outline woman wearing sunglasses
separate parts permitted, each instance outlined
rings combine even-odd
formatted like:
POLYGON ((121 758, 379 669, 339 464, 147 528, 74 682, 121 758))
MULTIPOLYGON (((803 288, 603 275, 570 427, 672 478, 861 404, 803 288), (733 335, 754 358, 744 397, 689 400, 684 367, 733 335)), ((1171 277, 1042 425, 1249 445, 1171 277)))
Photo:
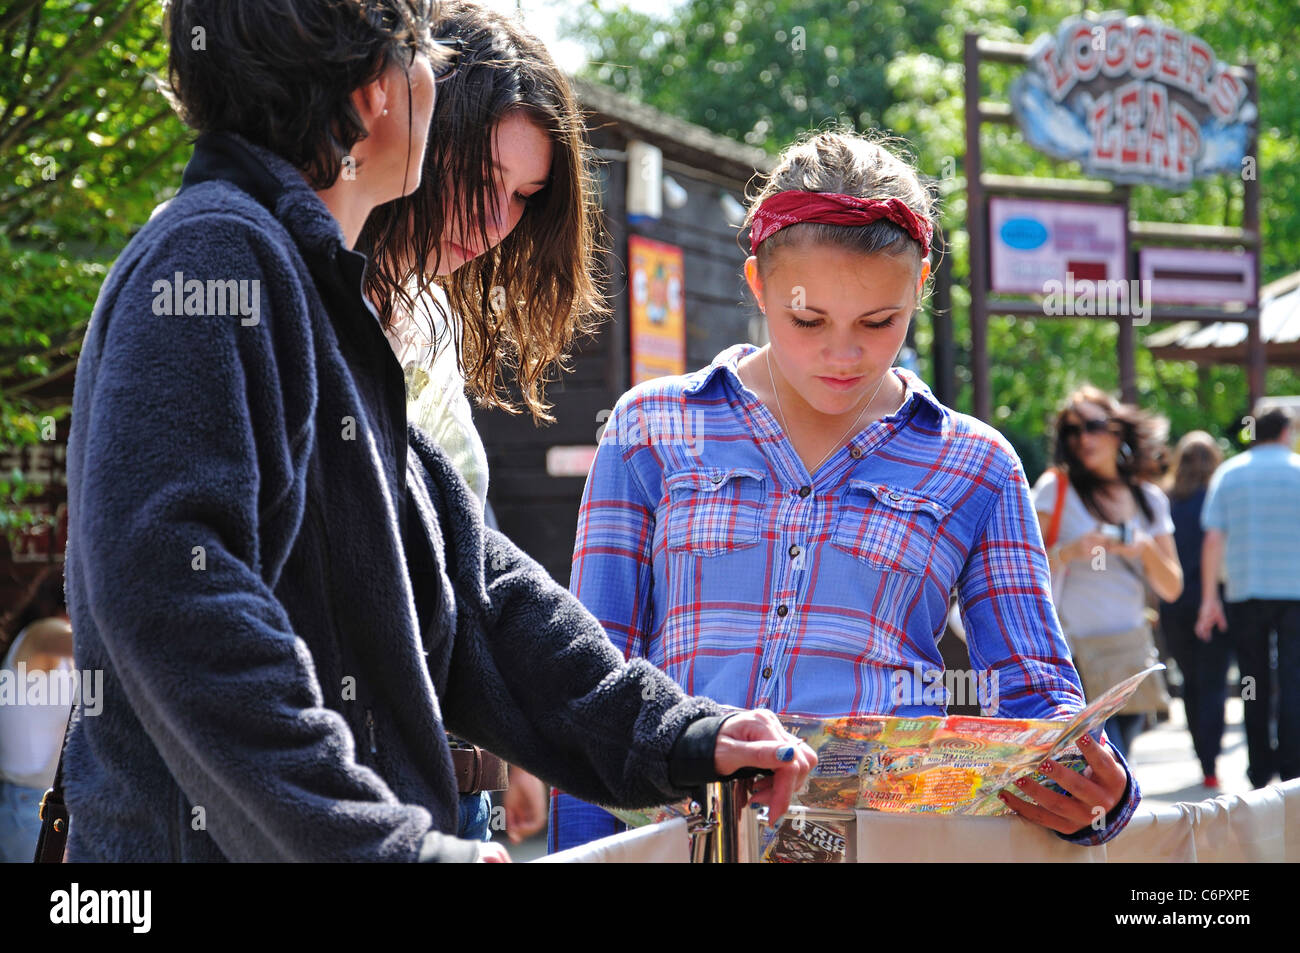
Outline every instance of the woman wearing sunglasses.
MULTIPOLYGON (((1086 386, 1073 393, 1057 417, 1054 462, 1034 487, 1033 499, 1048 550, 1058 614, 1089 697, 1095 697, 1125 676, 1138 670, 1155 655, 1147 609, 1147 586, 1163 601, 1174 601, 1182 591, 1183 578, 1175 547, 1168 498, 1153 481, 1161 475, 1160 457, 1167 422, 1117 401, 1096 387, 1086 386)), ((1126 758, 1147 714, 1163 706, 1163 681, 1149 677, 1125 709, 1107 722, 1107 735, 1126 758)))

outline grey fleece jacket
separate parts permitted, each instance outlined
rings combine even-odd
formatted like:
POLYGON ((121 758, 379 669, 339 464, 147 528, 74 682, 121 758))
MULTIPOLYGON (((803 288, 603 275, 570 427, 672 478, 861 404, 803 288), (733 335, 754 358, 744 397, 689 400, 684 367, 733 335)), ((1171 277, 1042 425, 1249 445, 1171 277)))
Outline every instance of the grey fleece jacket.
POLYGON ((65 754, 65 790, 71 814, 69 854, 71 861, 241 860, 472 860, 478 845, 455 838, 458 800, 445 729, 482 745, 583 798, 612 805, 643 806, 682 796, 706 773, 721 710, 709 700, 689 697, 644 660, 625 664, 589 611, 503 535, 483 528, 478 503, 439 449, 406 422, 400 369, 359 286, 365 258, 345 248, 337 222, 294 167, 234 136, 201 136, 180 192, 143 227, 115 263, 96 304, 78 365, 68 458, 69 518, 66 582, 79 668, 104 672, 102 714, 77 710, 65 754), (249 295, 222 308, 222 281, 244 282, 249 295))

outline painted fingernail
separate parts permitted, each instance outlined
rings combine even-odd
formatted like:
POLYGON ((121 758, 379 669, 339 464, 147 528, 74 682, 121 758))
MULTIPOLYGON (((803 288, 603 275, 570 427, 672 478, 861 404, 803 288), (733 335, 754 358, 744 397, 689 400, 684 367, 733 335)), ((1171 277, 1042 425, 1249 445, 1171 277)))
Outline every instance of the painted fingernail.
POLYGON ((1021 778, 1016 780, 1016 785, 1021 787, 1025 787, 1029 783, 1027 778, 1021 778))
POLYGON ((1050 772, 1052 770, 1053 762, 1050 760, 1046 760, 1041 763, 1039 767, 1041 772, 1045 774, 1050 772))
POLYGON ((1085 734, 1079 737, 1077 744, 1080 748, 1085 747, 1093 742, 1089 735, 1085 734))
POLYGON ((778 749, 777 754, 778 759, 783 762, 789 762, 793 760, 795 753, 794 747, 788 745, 778 749))

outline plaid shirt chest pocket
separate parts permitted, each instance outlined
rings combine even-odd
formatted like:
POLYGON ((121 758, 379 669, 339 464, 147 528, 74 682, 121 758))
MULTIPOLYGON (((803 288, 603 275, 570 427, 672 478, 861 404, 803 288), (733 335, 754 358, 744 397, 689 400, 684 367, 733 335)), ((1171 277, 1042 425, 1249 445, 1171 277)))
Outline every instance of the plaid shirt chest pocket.
POLYGON ((949 508, 916 492, 859 479, 851 479, 842 495, 831 541, 834 546, 880 571, 923 574, 927 571, 940 522, 949 514, 949 508))
POLYGON ((756 469, 716 467, 687 470, 667 475, 668 507, 665 536, 667 551, 689 553, 702 556, 717 555, 751 547, 759 544, 762 528, 762 514, 766 497, 766 474, 756 469))

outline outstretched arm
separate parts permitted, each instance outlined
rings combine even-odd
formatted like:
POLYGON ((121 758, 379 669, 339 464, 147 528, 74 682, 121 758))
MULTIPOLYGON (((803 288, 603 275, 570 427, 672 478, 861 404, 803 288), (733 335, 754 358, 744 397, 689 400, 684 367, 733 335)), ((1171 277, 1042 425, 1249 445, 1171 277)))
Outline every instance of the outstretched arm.
MULTIPOLYGON (((999 696, 994 714, 1001 717, 1068 718, 1082 709, 1085 700, 1052 602, 1048 562, 1020 463, 1017 459, 992 503, 957 584, 973 665, 998 673, 999 696)), ((1013 810, 1079 844, 1100 844, 1114 836, 1128 823, 1140 800, 1140 791, 1126 764, 1104 742, 1104 733, 1098 733, 1096 744, 1080 744, 1089 760, 1088 785, 1077 790, 1059 780, 1068 770, 1052 767, 1050 775, 1071 793, 1070 804, 1040 799, 1041 808, 1030 813, 1019 809, 1032 806, 1012 795, 1003 798, 1013 810)), ((1039 800, 1040 786, 1021 788, 1039 800)))

